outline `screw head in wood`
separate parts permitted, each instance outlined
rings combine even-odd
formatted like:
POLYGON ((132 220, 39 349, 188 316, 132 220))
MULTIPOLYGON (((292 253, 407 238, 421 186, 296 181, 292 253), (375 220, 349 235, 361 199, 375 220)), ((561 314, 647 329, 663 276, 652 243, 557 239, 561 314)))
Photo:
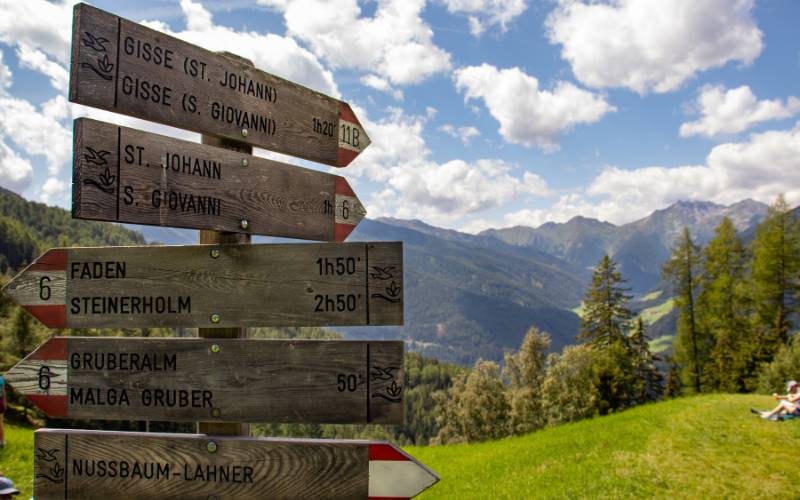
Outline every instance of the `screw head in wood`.
POLYGON ((215 313, 213 313, 210 318, 211 323, 217 324, 220 322, 221 318, 219 314, 215 313))
POLYGON ((211 453, 215 453, 216 452, 218 447, 216 443, 212 441, 209 441, 206 446, 207 451, 211 453))
POLYGON ((217 344, 213 344, 210 349, 212 353, 219 353, 220 351, 220 346, 217 344))
POLYGON ((247 130, 246 128, 241 130, 241 135, 244 137, 248 137, 249 133, 248 128, 247 130))
POLYGON ((241 228, 245 230, 247 229, 249 224, 247 220, 243 219, 242 219, 240 223, 241 228))
POLYGON ((220 250, 217 248, 215 248, 210 250, 210 254, 211 258, 215 259, 219 258, 220 254, 220 250))
POLYGON ((219 417, 221 416, 221 412, 219 408, 213 408, 212 411, 212 416, 215 417, 219 417))
POLYGON ((249 160, 245 158, 243 158, 241 163, 243 167, 247 167, 249 164, 249 160))

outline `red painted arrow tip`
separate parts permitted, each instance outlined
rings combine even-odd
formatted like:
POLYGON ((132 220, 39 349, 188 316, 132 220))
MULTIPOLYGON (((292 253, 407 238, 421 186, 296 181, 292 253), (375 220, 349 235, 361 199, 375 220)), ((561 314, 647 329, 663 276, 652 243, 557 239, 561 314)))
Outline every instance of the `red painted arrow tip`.
POLYGON ((22 305, 29 313, 35 317, 46 326, 50 328, 66 328, 66 308, 64 304, 59 305, 22 305))
POLYGON ((40 409, 46 414, 51 417, 55 417, 66 418, 68 415, 68 404, 66 395, 57 396, 51 395, 46 395, 28 394, 23 396, 34 405, 40 409))
POLYGON ((62 271, 66 270, 67 260, 68 255, 66 249, 55 248, 50 250, 41 256, 29 266, 28 270, 33 271, 62 271))

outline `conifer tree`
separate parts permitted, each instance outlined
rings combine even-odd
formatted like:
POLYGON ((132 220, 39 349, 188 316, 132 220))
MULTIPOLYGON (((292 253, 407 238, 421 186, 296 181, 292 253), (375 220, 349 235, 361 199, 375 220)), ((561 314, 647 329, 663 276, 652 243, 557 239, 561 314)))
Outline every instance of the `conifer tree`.
POLYGON ((646 328, 643 320, 640 315, 636 320, 634 331, 630 338, 631 348, 635 358, 635 365, 636 383, 638 387, 638 403, 641 403, 658 400, 663 394, 663 378, 655 364, 658 360, 657 356, 651 352, 649 345, 649 339, 646 334, 646 328))
POLYGON ((625 282, 617 268, 617 264, 611 259, 606 254, 595 269, 590 287, 585 296, 581 328, 578 339, 583 339, 600 350, 617 342, 627 346, 628 342, 626 334, 630 327, 631 313, 627 306, 632 296, 625 294, 629 290, 620 286, 625 282))
POLYGON ((786 344, 792 325, 791 315, 796 306, 798 288, 798 271, 800 271, 800 225, 781 194, 770 208, 766 219, 758 226, 752 248, 753 257, 751 279, 751 293, 755 307, 754 322, 756 344, 754 349, 755 363, 770 361, 781 345, 786 344))
POLYGON ((750 349, 747 343, 749 338, 748 310, 746 284, 746 255, 744 247, 731 220, 726 216, 715 230, 715 235, 704 251, 704 269, 701 277, 702 289, 698 297, 698 310, 702 329, 710 334, 713 340, 713 346, 710 353, 710 362, 705 372, 706 383, 713 389, 730 392, 744 391, 747 366, 750 349))
POLYGON ((700 257, 700 248, 693 242, 688 228, 684 228, 682 235, 674 248, 670 257, 664 265, 662 271, 665 278, 671 281, 675 295, 675 301, 679 311, 678 329, 674 345, 675 356, 676 360, 681 366, 681 375, 684 385, 692 387, 695 392, 701 392, 704 367, 707 361, 709 347, 707 338, 702 334, 697 322, 695 301, 698 285, 698 276, 701 268, 700 257))
POLYGON ((602 414, 609 413, 637 404, 636 360, 628 336, 632 315, 628 306, 631 296, 626 293, 628 289, 622 286, 625 282, 614 261, 606 255, 601 260, 594 272, 592 281, 584 299, 584 311, 579 339, 584 339, 595 350, 594 375, 594 385, 599 394, 598 410, 602 414))

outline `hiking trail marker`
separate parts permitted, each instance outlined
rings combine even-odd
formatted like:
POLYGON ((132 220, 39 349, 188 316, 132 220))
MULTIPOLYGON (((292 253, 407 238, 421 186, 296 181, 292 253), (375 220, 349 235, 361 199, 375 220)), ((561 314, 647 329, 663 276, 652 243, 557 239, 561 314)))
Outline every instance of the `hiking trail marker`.
POLYGON ((237 59, 207 50, 85 4, 77 4, 74 9, 70 88, 70 101, 144 119, 246 143, 251 145, 337 167, 345 167, 370 144, 370 140, 350 106, 346 103, 254 68, 237 59))
POLYGON ((180 140, 88 119, 82 118, 75 121, 72 213, 74 218, 265 235, 326 241, 343 241, 364 217, 366 211, 346 180, 339 176, 289 165, 230 150, 180 140))
POLYGON ((413 497, 439 480, 436 474, 390 443, 355 440, 320 440, 230 437, 184 434, 134 433, 48 429, 35 431, 35 490, 37 500, 79 498, 88 500, 123 499, 207 499, 322 498, 399 499, 413 497))
POLYGON ((76 248, 54 248, 42 255, 3 287, 3 291, 49 328, 119 327, 126 328, 159 327, 308 326, 343 325, 401 325, 403 321, 402 243, 395 242, 355 243, 159 246, 76 248))
POLYGON ((8 372, 5 378, 13 388, 52 418, 184 421, 251 422, 367 424, 403 424, 403 341, 284 340, 68 337, 56 337, 45 342, 8 372))

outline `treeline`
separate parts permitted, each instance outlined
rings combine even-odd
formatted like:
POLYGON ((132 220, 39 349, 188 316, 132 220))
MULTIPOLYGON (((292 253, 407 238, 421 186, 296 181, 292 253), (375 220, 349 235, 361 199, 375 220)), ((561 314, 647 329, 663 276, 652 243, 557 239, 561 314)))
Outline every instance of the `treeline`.
POLYGON ((506 354, 504 366, 480 359, 472 369, 457 376, 452 387, 436 394, 436 416, 439 429, 433 443, 448 443, 494 439, 613 412, 666 397, 703 392, 778 392, 786 380, 800 378, 800 335, 793 334, 800 308, 800 223, 780 196, 756 230, 752 244, 743 242, 730 219, 724 218, 716 229, 714 238, 703 248, 695 244, 687 228, 663 268, 664 277, 672 284, 680 316, 672 355, 663 360, 651 352, 644 321, 631 313, 625 280, 612 259, 605 255, 595 270, 585 298, 579 344, 565 347, 561 352, 548 354, 550 335, 531 327, 519 351, 506 354))
POLYGON ((685 392, 696 393, 722 391, 726 392, 777 391, 787 379, 800 377, 800 364, 780 369, 768 364, 788 358, 799 348, 796 338, 794 349, 790 342, 800 310, 800 223, 781 195, 770 208, 765 220, 757 227, 753 241, 748 246, 736 232, 732 221, 725 218, 716 229, 713 238, 704 248, 695 243, 689 230, 685 229, 669 260, 664 267, 664 275, 673 285, 679 316, 672 369, 678 372, 685 392))
POLYGON ((585 297, 581 331, 578 338, 582 343, 566 347, 559 353, 548 353, 551 343, 549 334, 534 327, 527 332, 519 351, 506 354, 503 368, 491 361, 479 360, 473 369, 457 377, 452 387, 435 395, 437 402, 437 421, 441 427, 433 442, 439 444, 501 438, 506 436, 526 433, 545 427, 610 413, 661 398, 665 390, 663 377, 655 365, 658 359, 650 350, 644 324, 640 317, 635 320, 628 304, 631 299, 623 285, 624 281, 614 261, 606 256, 594 271, 593 278, 585 297))
POLYGON ((79 246, 142 245, 146 242, 141 234, 116 224, 71 219, 69 211, 26 200, 10 191, 0 188, 0 246, 0 274, 15 272, 52 247, 79 246))

